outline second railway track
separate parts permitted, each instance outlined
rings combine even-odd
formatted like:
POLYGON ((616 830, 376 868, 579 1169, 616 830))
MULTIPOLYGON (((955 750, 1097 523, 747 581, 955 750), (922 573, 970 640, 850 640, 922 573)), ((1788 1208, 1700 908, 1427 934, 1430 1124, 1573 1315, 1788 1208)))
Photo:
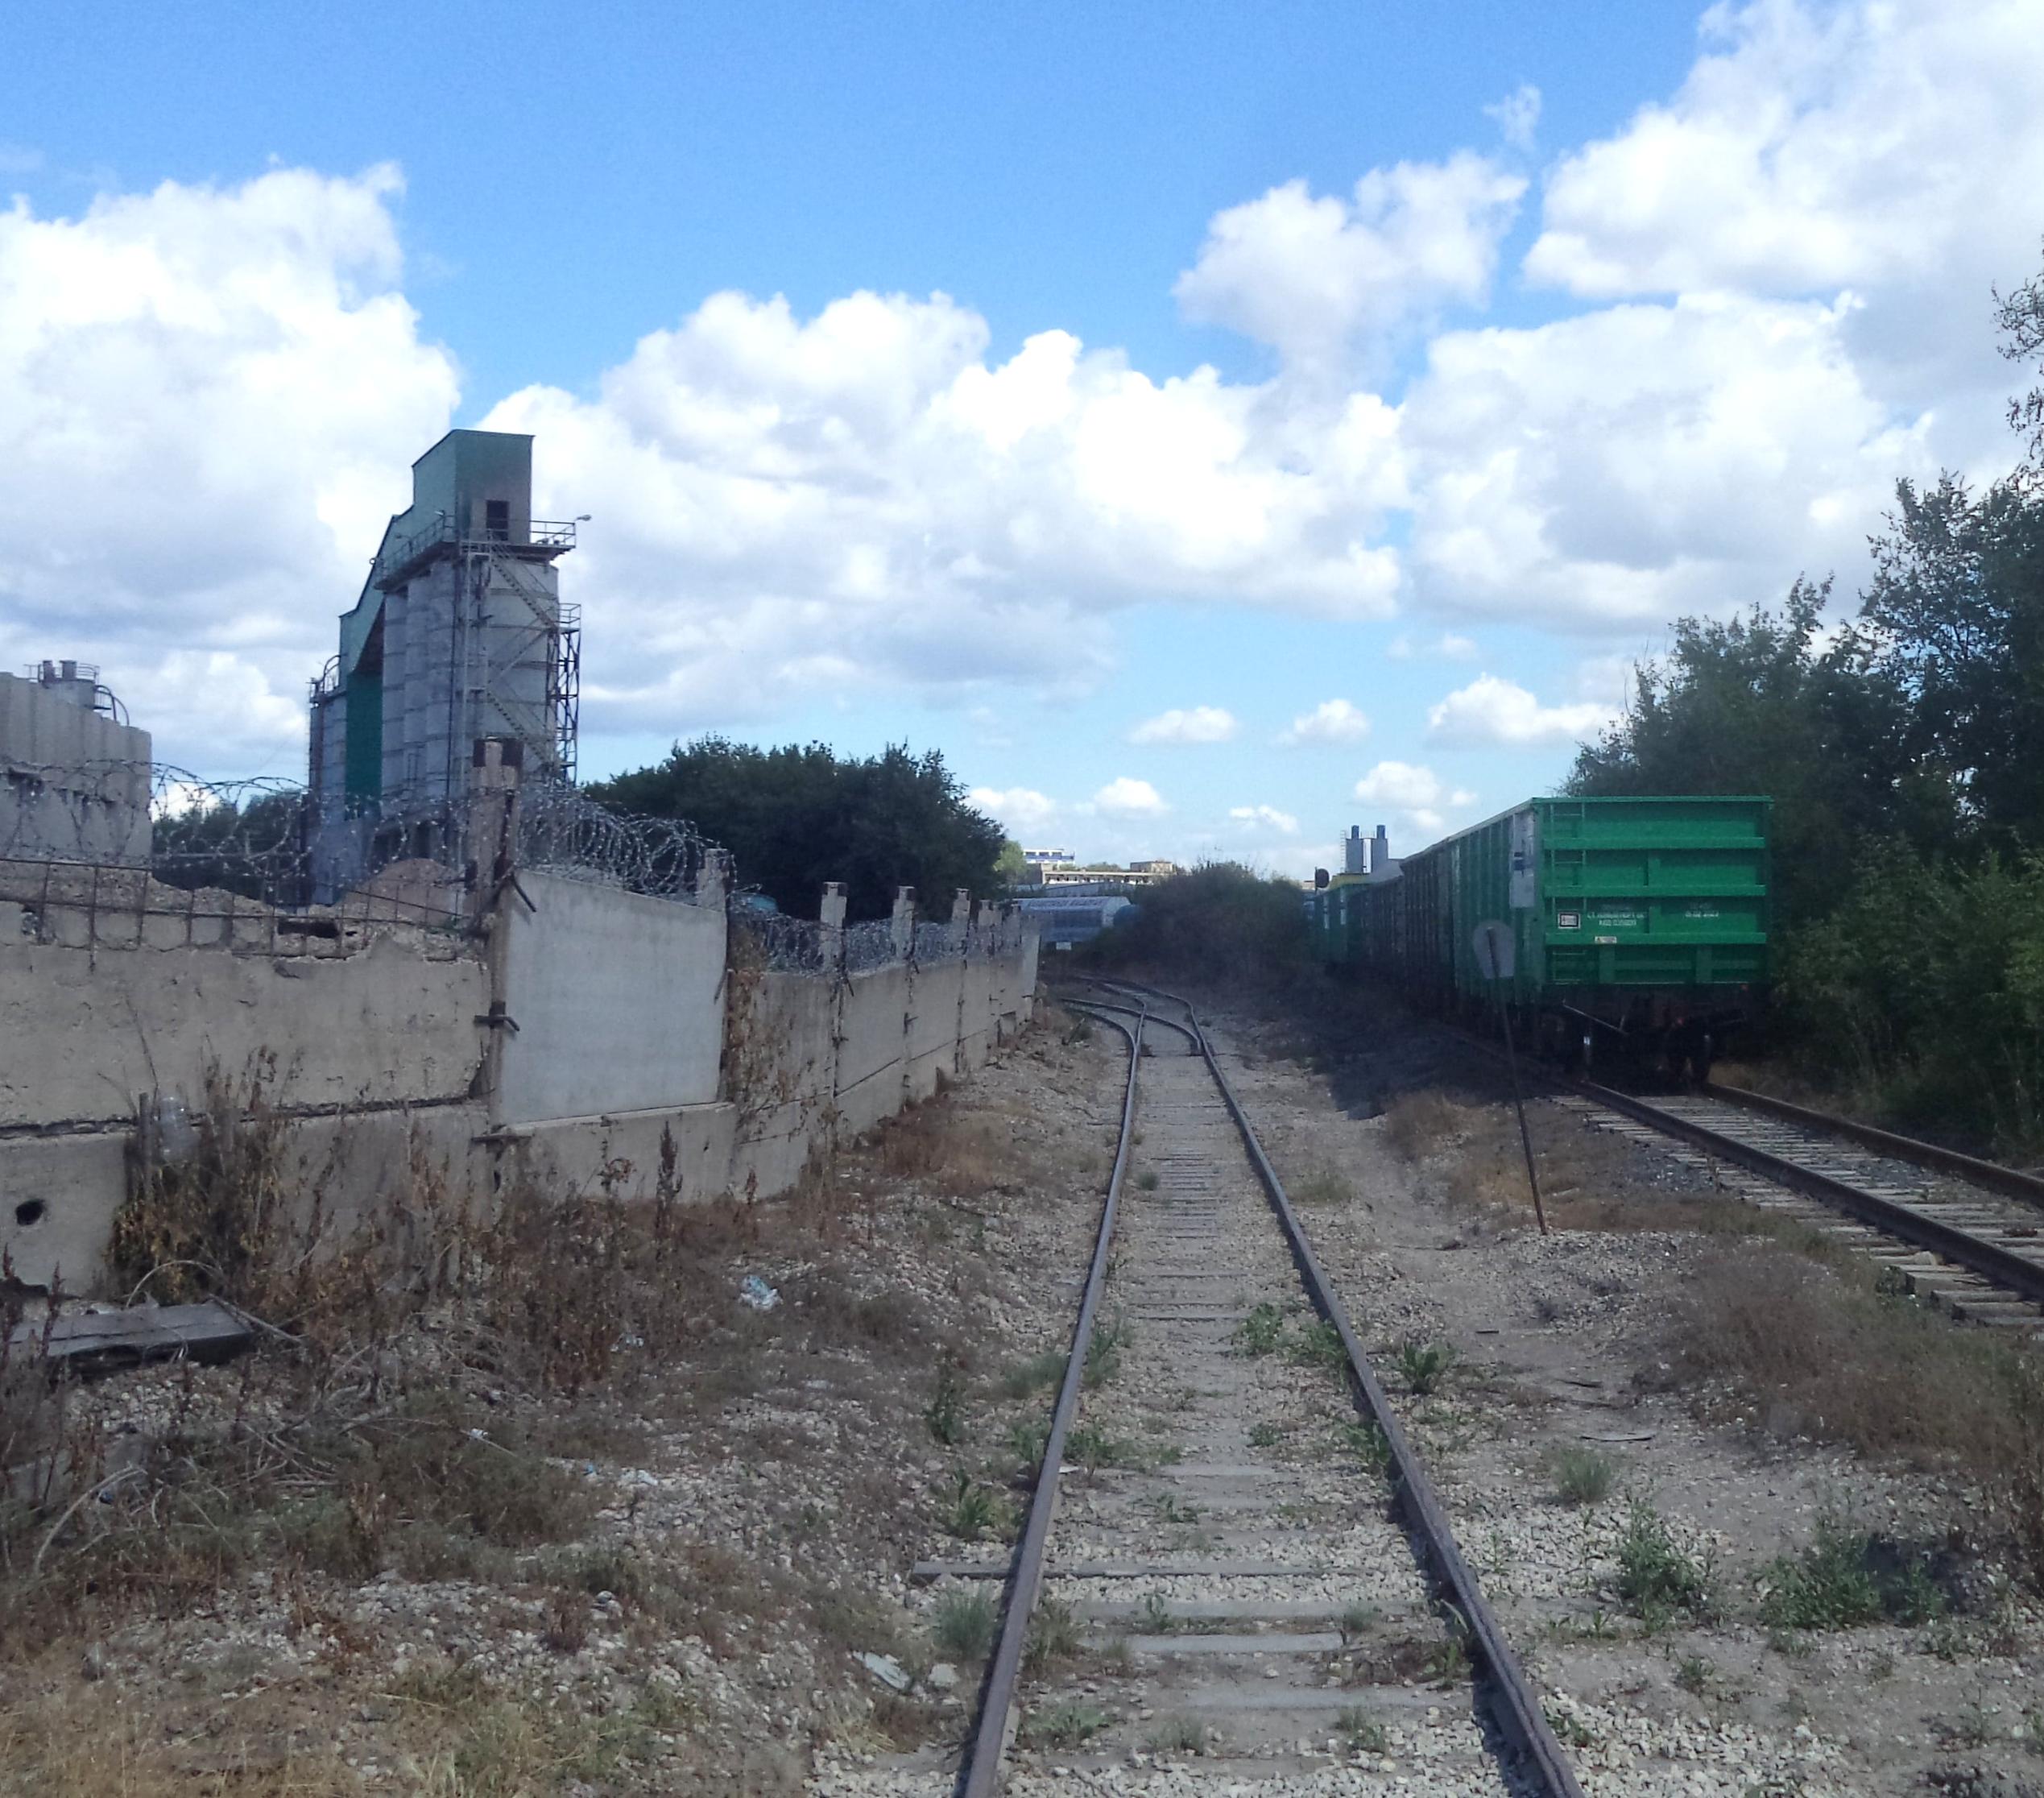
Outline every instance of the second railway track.
POLYGON ((1760 1207, 1791 1216, 1822 1232, 1887 1262, 1906 1286, 1968 1321, 2039 1332, 2044 1328, 2044 1182, 1885 1134, 1874 1147, 1846 1122, 1721 1088, 1691 1096, 1643 1098, 1576 1081, 1558 1100, 1602 1127, 1674 1138, 1698 1165, 1716 1165, 1719 1181, 1760 1207))
POLYGON ((955 1580, 1003 1579, 1008 1601, 957 1788, 966 1795, 1145 1789, 1196 1792, 1413 1790, 1434 1793, 1579 1795, 1575 1777, 1455 1543, 1442 1511, 1189 1006, 1158 993, 1126 990, 1103 996, 1102 1016, 1132 1040, 1123 1141, 1032 1509, 1012 1563, 933 1564, 925 1574, 955 1580), (1061 1637, 1111 1657, 1045 1655, 1043 1644, 1061 1637), (1124 1370, 1089 1388, 1086 1369, 1119 1355, 1124 1370))

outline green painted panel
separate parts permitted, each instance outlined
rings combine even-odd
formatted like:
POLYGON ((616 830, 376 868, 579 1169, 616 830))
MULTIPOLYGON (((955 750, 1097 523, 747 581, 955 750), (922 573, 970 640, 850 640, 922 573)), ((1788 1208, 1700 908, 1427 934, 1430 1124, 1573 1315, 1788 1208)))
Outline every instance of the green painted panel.
POLYGON ((372 673, 358 673, 349 679, 345 690, 345 793, 350 802, 373 802, 381 797, 383 764, 383 685, 380 670, 372 673))

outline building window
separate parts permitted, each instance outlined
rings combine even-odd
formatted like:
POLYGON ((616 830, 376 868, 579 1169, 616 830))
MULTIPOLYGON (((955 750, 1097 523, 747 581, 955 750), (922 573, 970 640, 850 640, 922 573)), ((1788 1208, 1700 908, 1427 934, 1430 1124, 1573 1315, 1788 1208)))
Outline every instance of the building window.
POLYGON ((508 541, 510 536, 509 503, 503 500, 490 500, 486 502, 486 535, 492 541, 508 541))

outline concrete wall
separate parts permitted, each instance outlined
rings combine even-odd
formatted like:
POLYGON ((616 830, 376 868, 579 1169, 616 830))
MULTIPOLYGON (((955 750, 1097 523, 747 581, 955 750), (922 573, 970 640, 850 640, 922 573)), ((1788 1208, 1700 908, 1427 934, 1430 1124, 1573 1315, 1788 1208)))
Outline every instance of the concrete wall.
POLYGON ((500 984, 515 1031, 504 1028, 492 1115, 499 1125, 712 1102, 719 1098, 726 920, 723 906, 681 904, 554 876, 524 872, 519 881, 532 909, 513 891, 501 909, 500 984))
POLYGON ((400 1228, 421 1168, 456 1195, 484 1204, 509 1180, 532 1179, 557 1191, 620 1178, 627 1194, 651 1193, 668 1140, 684 1198, 785 1191, 813 1158, 975 1067, 1028 1019, 1035 938, 974 930, 965 951, 854 974, 732 967, 723 904, 686 905, 528 871, 480 934, 387 922, 366 908, 283 917, 223 895, 192 896, 136 876, 111 884, 71 869, 62 881, 1 879, 0 935, 0 1043, 31 1047, 0 1057, 0 1241, 22 1282, 93 1290, 130 1174, 128 1150, 139 1102, 156 1094, 202 1108, 210 1078, 236 1085, 261 1065, 266 1098, 285 1118, 294 1188, 318 1192, 340 1226, 371 1211, 400 1228))
POLYGON ((151 911, 194 897, 136 879, 136 906, 97 914, 68 901, 60 882, 40 907, 0 901, 0 1243, 22 1282, 91 1290, 97 1284, 112 1216, 127 1191, 129 1142, 143 1096, 157 1095, 199 1112, 215 1079, 240 1092, 258 1075, 266 1102, 295 1118, 292 1148, 305 1191, 320 1183, 343 1214, 362 1211, 394 1190, 422 1129, 457 1183, 474 1184, 470 1146, 486 1121, 477 1094, 482 1078, 492 973, 480 944, 396 924, 325 936, 277 932, 277 918, 247 902, 225 918, 215 908, 151 911))

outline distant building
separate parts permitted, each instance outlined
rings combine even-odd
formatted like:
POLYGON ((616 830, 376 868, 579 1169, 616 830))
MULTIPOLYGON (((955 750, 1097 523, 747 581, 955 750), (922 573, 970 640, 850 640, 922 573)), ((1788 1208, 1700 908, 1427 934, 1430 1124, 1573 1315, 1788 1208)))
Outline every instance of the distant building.
POLYGON ((1389 855, 1387 827, 1380 823, 1371 837, 1363 837, 1361 826, 1351 826, 1343 842, 1343 866, 1331 875, 1326 870, 1317 870, 1309 885, 1314 889, 1388 880, 1398 877, 1402 860, 1389 855))
POLYGON ((521 434, 455 429, 413 463, 413 503, 389 522, 358 603, 341 618, 339 650, 312 690, 309 783, 318 820, 314 843, 315 884, 326 897, 385 860, 412 856, 459 860, 462 802, 485 764, 515 770, 521 783, 569 781, 573 773, 579 678, 578 615, 560 599, 556 559, 575 545, 575 523, 535 520, 531 516, 532 437, 521 434))
POLYGON ((137 864, 147 862, 151 848, 151 739, 148 731, 130 726, 120 702, 97 679, 98 669, 69 660, 43 662, 25 677, 0 673, 0 856, 137 864))
POLYGON ((1023 915, 1037 926, 1045 948, 1068 950, 1077 943, 1089 941, 1132 915, 1136 909, 1132 901, 1119 893, 1098 894, 1089 889, 1084 894, 1063 890, 1056 895, 1022 898, 1016 902, 1023 915))
POLYGON ((1154 859, 1133 862, 1126 865, 1098 864, 1080 865, 1068 862, 1042 866, 1041 883, 1047 888, 1103 884, 1123 888, 1137 888, 1155 884, 1178 872, 1177 864, 1167 860, 1154 859))

